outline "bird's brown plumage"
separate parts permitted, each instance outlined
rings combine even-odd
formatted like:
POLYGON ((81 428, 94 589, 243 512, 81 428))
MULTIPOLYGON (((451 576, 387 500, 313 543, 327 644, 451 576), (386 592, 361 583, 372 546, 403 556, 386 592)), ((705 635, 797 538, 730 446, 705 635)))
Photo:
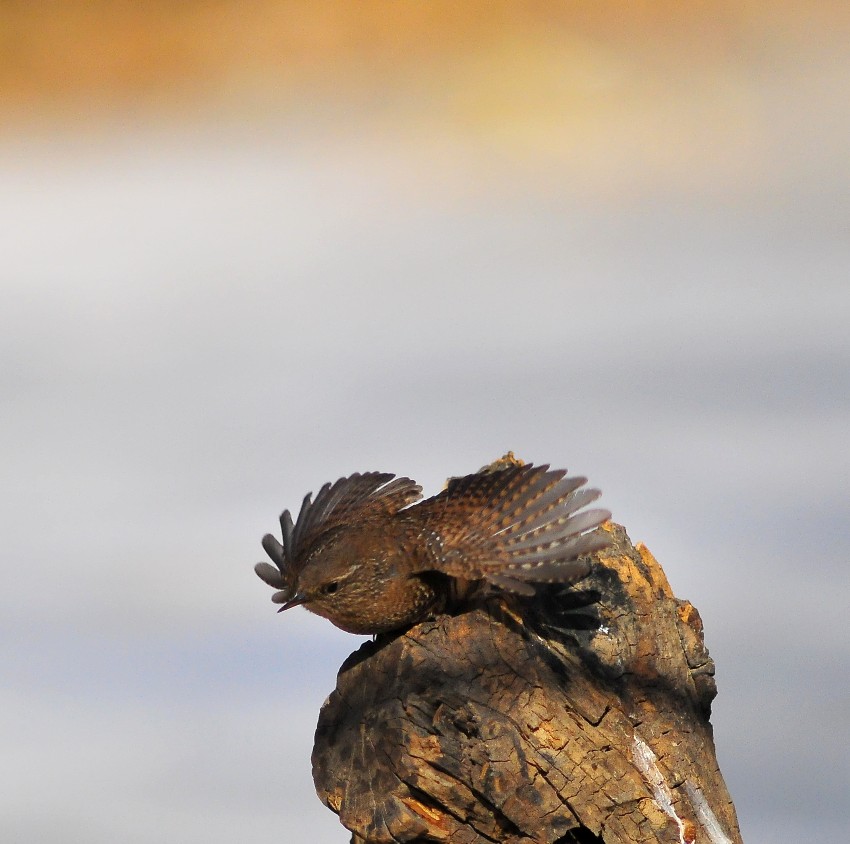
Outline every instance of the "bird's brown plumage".
POLYGON ((581 510, 600 495, 597 490, 582 488, 587 480, 544 466, 524 465, 477 473, 451 480, 443 492, 417 504, 422 489, 410 479, 377 472, 355 474, 322 487, 316 497, 306 496, 295 523, 287 509, 281 516, 282 543, 266 534, 262 544, 276 566, 259 562, 255 572, 277 591, 272 599, 285 609, 300 604, 353 633, 377 633, 406 627, 445 607, 449 596, 487 586, 526 596, 533 595, 535 583, 572 583, 588 574, 590 562, 585 555, 608 544, 607 534, 591 531, 611 516, 607 510, 581 510))

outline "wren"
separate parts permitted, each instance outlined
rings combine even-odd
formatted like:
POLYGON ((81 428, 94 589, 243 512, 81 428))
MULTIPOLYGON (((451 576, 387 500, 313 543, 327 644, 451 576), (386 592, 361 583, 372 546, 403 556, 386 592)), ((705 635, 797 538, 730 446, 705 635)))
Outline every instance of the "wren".
POLYGON ((592 563, 587 555, 610 544, 608 535, 594 529, 611 517, 608 510, 581 510, 600 495, 599 490, 584 488, 586 477, 566 477, 566 472, 528 464, 480 472, 450 480, 444 491, 421 502, 421 487, 409 478, 376 472, 358 473, 324 485, 314 499, 306 495, 295 523, 288 509, 281 514, 282 544, 269 533, 261 542, 275 566, 262 562, 254 567, 261 580, 277 590, 271 600, 282 605, 279 611, 301 605, 350 633, 376 634, 405 628, 495 590, 529 598, 535 594, 534 584, 553 583, 570 584, 588 575, 592 563))

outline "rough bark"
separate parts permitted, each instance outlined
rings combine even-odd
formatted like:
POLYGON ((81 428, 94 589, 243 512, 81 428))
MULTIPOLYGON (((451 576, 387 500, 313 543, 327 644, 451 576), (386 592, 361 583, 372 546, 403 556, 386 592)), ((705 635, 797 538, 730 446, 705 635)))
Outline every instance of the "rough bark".
POLYGON ((353 844, 449 842, 454 844, 603 842, 609 844, 644 842, 741 842, 734 807, 718 768, 708 716, 715 693, 714 665, 704 646, 700 616, 690 603, 675 598, 659 564, 643 545, 633 546, 621 526, 607 524, 615 543, 596 555, 598 563, 580 590, 551 587, 534 601, 509 605, 491 598, 485 606, 417 625, 401 635, 365 644, 341 666, 337 687, 321 710, 313 755, 314 778, 319 795, 351 832, 353 844))

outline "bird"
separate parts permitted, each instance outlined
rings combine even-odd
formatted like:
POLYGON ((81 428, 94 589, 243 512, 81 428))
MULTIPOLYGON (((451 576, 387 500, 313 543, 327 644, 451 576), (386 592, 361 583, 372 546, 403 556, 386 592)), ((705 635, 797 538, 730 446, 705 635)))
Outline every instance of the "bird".
POLYGON ((262 545, 274 565, 262 561, 255 566, 256 575, 276 590, 271 601, 281 605, 279 612, 301 605, 345 631, 357 634, 380 634, 400 630, 494 592, 526 599, 536 595, 535 584, 572 584, 588 575, 592 564, 588 555, 610 544, 609 534, 597 528, 612 517, 607 509, 582 509, 600 496, 600 490, 584 487, 588 479, 543 465, 523 464, 452 478, 441 493, 422 501, 422 487, 411 479, 384 472, 355 473, 321 487, 315 498, 306 494, 296 520, 287 509, 280 516, 281 541, 271 534, 263 536, 262 545))

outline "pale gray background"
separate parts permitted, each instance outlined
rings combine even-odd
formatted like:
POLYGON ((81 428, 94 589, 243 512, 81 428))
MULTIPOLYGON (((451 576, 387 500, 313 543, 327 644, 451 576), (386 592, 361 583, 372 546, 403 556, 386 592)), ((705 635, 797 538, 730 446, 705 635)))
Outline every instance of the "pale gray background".
POLYGON ((411 475, 435 493, 447 475, 475 470, 505 451, 589 475, 618 519, 661 560, 677 595, 693 601, 703 616, 720 689, 713 715, 719 759, 749 843, 844 839, 848 788, 848 476, 850 472, 850 300, 846 148, 832 137, 829 156, 817 154, 818 127, 790 118, 761 156, 765 172, 736 194, 667 184, 614 199, 481 166, 480 152, 424 149, 404 138, 334 134, 318 115, 263 126, 199 125, 192 130, 119 123, 95 136, 74 133, 6 139, 0 149, 0 284, 3 588, 0 592, 0 818, 5 842, 346 842, 348 836, 313 794, 309 758, 316 715, 343 659, 361 641, 300 610, 278 617, 251 568, 282 507, 297 507, 304 493, 351 471, 378 469, 411 475))

